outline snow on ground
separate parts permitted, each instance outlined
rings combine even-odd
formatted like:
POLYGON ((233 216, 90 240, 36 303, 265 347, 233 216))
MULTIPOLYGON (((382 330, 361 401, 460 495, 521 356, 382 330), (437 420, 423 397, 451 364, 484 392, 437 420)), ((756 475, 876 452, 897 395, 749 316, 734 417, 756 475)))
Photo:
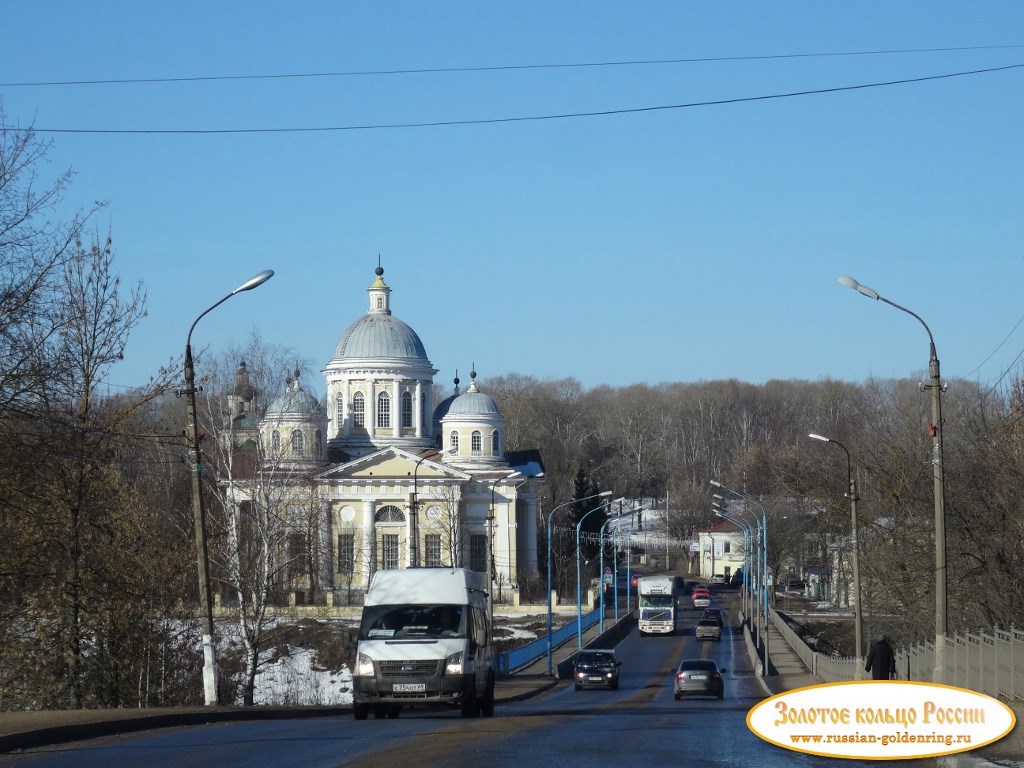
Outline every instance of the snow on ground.
MULTIPOLYGON (((346 666, 338 671, 326 670, 314 667, 313 651, 288 645, 289 654, 269 661, 277 655, 277 651, 269 651, 263 656, 267 661, 257 672, 254 700, 255 705, 352 705, 352 673, 346 666)), ((522 640, 524 644, 537 638, 538 633, 528 628, 546 620, 546 616, 496 616, 494 626, 495 634, 504 639, 522 640)))
POLYGON ((346 667, 339 671, 324 670, 313 667, 313 651, 289 646, 289 655, 283 656, 273 663, 262 667, 257 676, 254 694, 254 705, 351 705, 352 672, 346 667))

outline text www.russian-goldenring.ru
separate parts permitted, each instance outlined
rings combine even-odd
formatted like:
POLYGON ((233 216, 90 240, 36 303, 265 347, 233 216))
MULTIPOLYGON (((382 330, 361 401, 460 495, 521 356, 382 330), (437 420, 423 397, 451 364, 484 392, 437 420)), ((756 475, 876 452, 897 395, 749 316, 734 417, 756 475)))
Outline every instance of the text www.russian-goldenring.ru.
POLYGON ((905 731, 900 733, 888 734, 825 734, 809 735, 791 734, 790 739, 793 744, 877 744, 884 747, 894 744, 941 744, 948 747, 954 744, 971 744, 971 736, 967 734, 912 734, 905 731))

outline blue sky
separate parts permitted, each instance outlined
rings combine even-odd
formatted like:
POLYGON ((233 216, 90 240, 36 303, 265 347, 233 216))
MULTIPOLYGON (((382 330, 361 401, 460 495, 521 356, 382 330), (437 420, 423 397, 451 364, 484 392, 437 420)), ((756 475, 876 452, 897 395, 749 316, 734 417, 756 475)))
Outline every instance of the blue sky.
POLYGON ((93 222, 104 236, 110 228, 122 278, 146 283, 149 312, 109 381, 136 385, 182 351, 188 327, 200 312, 261 269, 275 269, 274 279, 204 317, 192 340, 197 347, 243 343, 253 329, 323 366, 345 328, 366 311, 366 291, 380 255, 395 314, 418 331, 443 384, 475 367, 482 378, 515 371, 543 378, 576 377, 587 386, 735 378, 745 381, 918 376, 928 368, 927 334, 914 319, 836 283, 846 273, 923 316, 934 334, 944 377, 1006 383, 1024 349, 1020 288, 1024 262, 1024 67, 1024 2, 700 3, 523 2, 165 3, 4 0, 0 36, 0 93, 8 126, 35 126, 53 145, 43 176, 70 166, 77 172, 64 204, 67 212, 96 200, 109 204, 93 222), (1002 67, 1009 69, 881 87, 858 86, 1002 67), (176 79, 172 82, 40 85, 44 82, 176 79), (299 128, 335 130, 209 133, 186 131, 299 128), (830 91, 786 98, 760 98, 807 91, 830 91), (478 122, 592 113, 566 118, 478 122))

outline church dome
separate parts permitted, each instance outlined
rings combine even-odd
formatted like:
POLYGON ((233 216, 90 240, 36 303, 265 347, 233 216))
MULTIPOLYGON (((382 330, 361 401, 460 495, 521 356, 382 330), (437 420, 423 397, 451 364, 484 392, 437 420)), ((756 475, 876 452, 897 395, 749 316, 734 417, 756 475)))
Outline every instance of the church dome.
POLYGON ((496 403, 490 396, 477 390, 475 381, 472 381, 466 392, 456 397, 451 403, 446 416, 481 416, 485 417, 500 416, 500 412, 496 403))
POLYGON ((441 420, 447 415, 453 403, 460 395, 459 388, 460 380, 457 373, 454 379, 454 392, 439 403, 434 410, 432 418, 435 425, 439 425, 441 420))
POLYGON ((375 269, 376 279, 369 289, 370 305, 368 313, 350 325, 342 335, 336 347, 333 360, 372 359, 403 359, 430 366, 423 342, 411 327, 390 313, 390 288, 383 280, 383 268, 379 266, 375 269))
POLYGON ((393 315, 371 314, 363 317, 355 322, 344 332, 339 341, 334 354, 334 359, 369 358, 410 358, 429 364, 423 343, 412 328, 393 315))
POLYGON ((299 380, 299 371, 295 371, 295 379, 288 379, 286 391, 275 399, 269 406, 266 415, 271 418, 284 416, 305 418, 316 415, 320 409, 320 403, 314 395, 302 389, 299 380))

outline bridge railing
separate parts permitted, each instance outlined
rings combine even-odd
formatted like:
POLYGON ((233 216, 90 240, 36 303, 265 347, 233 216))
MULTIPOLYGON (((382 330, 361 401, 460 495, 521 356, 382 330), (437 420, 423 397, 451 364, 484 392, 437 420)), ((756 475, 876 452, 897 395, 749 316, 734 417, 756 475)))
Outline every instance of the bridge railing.
MULTIPOLYGON (((498 655, 496 661, 497 672, 499 676, 509 675, 531 664, 547 654, 548 642, 548 636, 544 635, 522 646, 498 655)), ((580 627, 578 621, 572 621, 553 631, 551 635, 551 645, 552 649, 556 648, 576 637, 580 627)), ((600 611, 596 610, 582 615, 582 629, 585 630, 597 623, 600 618, 600 611)))
MULTIPOLYGON (((943 683, 1010 700, 1024 698, 1024 629, 1015 628, 1001 629, 997 627, 990 632, 960 633, 946 638, 946 667, 943 683)), ((810 648, 778 613, 771 611, 772 623, 812 673, 826 682, 839 682, 862 679, 861 661, 853 658, 822 653, 810 648)), ((935 644, 927 641, 908 648, 896 650, 897 679, 932 682, 934 673, 935 644)))

